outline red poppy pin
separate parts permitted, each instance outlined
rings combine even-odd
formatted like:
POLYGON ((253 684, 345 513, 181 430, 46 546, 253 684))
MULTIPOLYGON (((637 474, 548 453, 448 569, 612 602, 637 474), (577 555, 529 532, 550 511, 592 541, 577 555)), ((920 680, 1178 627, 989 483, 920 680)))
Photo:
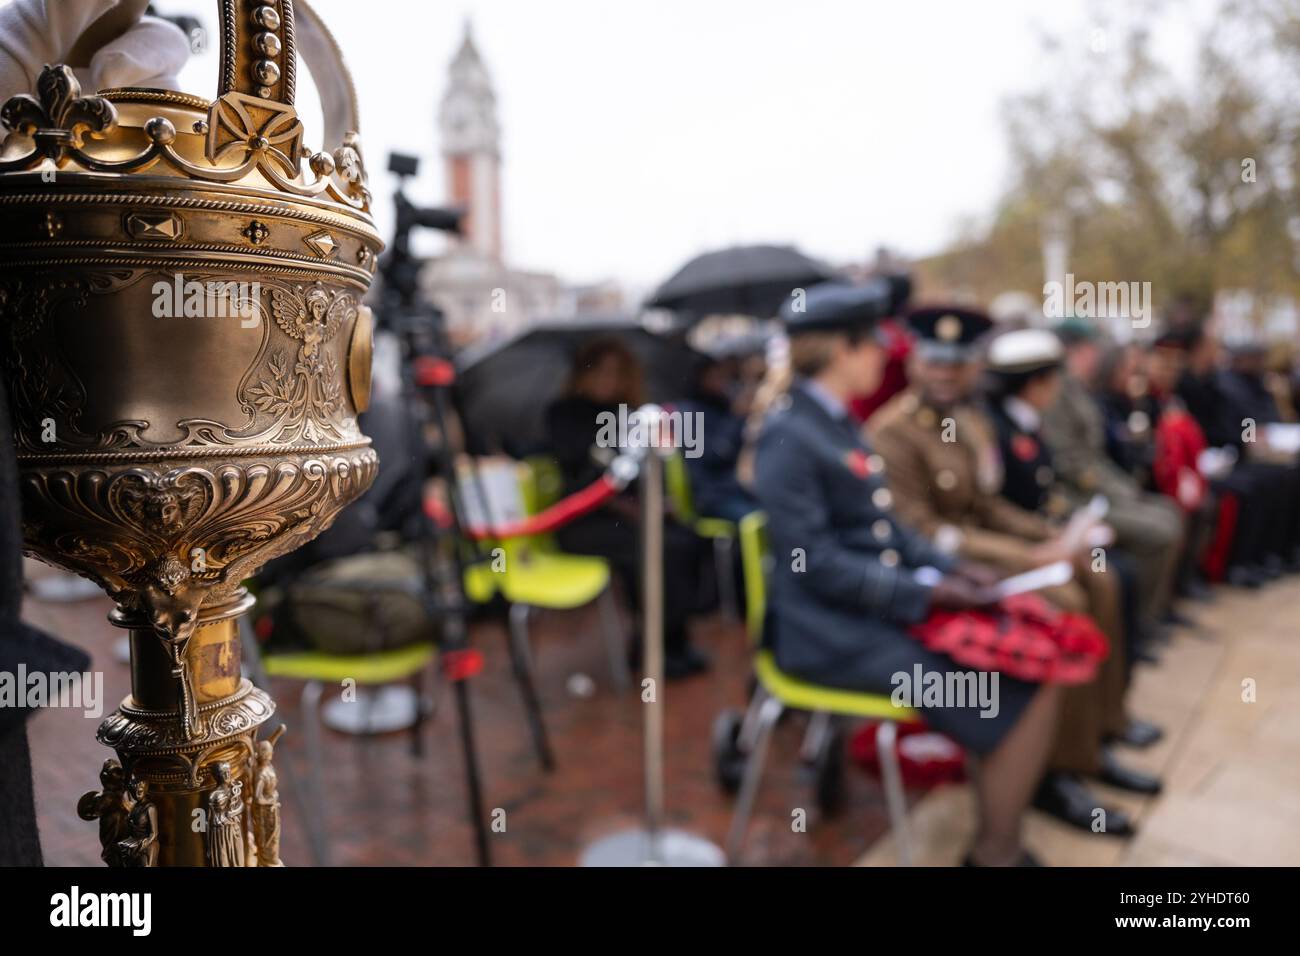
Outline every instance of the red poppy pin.
POLYGON ((1022 462, 1029 462, 1036 458, 1039 451, 1038 443, 1031 435, 1021 434, 1014 437, 1011 444, 1012 451, 1022 462))
POLYGON ((844 457, 845 464, 854 475, 864 480, 871 475, 871 466, 868 455, 862 450, 855 449, 847 452, 844 457))

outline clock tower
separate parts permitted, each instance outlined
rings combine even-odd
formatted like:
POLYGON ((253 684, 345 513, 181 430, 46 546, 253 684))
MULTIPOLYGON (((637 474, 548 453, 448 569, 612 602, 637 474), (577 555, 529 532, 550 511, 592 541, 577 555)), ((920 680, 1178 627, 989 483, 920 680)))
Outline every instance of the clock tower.
POLYGON ((463 244, 490 261, 502 262, 502 247, 500 205, 500 133, 496 110, 496 99, 487 70, 475 45, 467 21, 463 41, 450 66, 448 86, 440 107, 439 124, 447 181, 448 202, 466 209, 463 244))

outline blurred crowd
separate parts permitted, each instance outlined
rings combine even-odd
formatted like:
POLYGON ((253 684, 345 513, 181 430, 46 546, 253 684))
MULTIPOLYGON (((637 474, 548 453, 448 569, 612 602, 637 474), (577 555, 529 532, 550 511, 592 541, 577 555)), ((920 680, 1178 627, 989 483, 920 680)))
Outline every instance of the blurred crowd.
MULTIPOLYGON (((536 409, 539 434, 504 450, 530 465, 529 510, 587 495, 618 453, 601 425, 655 397, 670 412, 694 416, 696 444, 673 451, 663 517, 665 673, 670 681, 706 674, 713 662, 691 639, 692 620, 761 593, 762 615, 747 617, 750 635, 783 673, 821 687, 890 696, 902 674, 997 676, 993 708, 945 698, 923 702, 922 719, 966 750, 981 823, 967 860, 973 865, 1036 864, 1019 835, 1030 805, 1076 827, 1122 839, 1136 832, 1136 822, 1093 790, 1094 781, 1140 795, 1160 792, 1161 779, 1135 768, 1124 751, 1151 746, 1163 736, 1130 695, 1136 665, 1157 666, 1165 647, 1190 625, 1188 602, 1213 601, 1215 585, 1257 589, 1300 568, 1300 445, 1294 360, 1254 343, 1221 344, 1209 323, 1178 314, 1120 343, 1111 325, 1075 316, 1055 323, 995 320, 970 306, 912 302, 910 281, 897 275, 855 284, 837 280, 795 291, 774 329, 714 337, 707 346, 638 353, 651 335, 642 329, 568 337, 548 396, 497 371, 483 378, 513 403, 504 416, 506 436, 525 434, 524 416, 536 409), (735 544, 758 520, 771 556, 759 589, 735 544), (671 400, 647 393, 666 378, 656 360, 690 384, 671 400), (537 496, 545 474, 554 478, 544 501, 537 496)), ((264 573, 260 633, 347 654, 439 639, 443 621, 427 616, 413 593, 402 601, 360 589, 353 601, 348 580, 417 576, 418 516, 431 512, 426 444, 485 435, 471 414, 461 437, 407 421, 413 406, 399 388, 386 388, 381 360, 367 428, 385 461, 379 483, 330 533, 264 573)), ((632 669, 642 660, 642 507, 637 481, 592 508, 574 509, 552 532, 508 551, 528 565, 550 551, 603 561, 633 624, 625 651, 632 669)), ((480 574, 479 614, 516 601, 508 583, 480 574)), ((537 364, 540 352, 519 352, 516 376, 537 364)), ((601 586, 553 606, 575 607, 591 599, 601 586)))
MULTIPOLYGON (((997 717, 947 703, 923 709, 926 722, 960 742, 974 759, 982 825, 967 862, 977 865, 1038 862, 1020 843, 1020 820, 1030 804, 1076 827, 1121 837, 1135 833, 1136 823, 1091 790, 1092 779, 1141 795, 1159 793, 1162 781, 1125 763, 1124 749, 1149 747, 1163 731, 1134 712, 1128 695, 1135 663, 1158 664, 1162 650, 1189 622, 1183 602, 1212 601, 1214 584, 1256 589, 1300 568, 1300 498, 1294 362, 1253 342, 1223 347, 1203 321, 1166 321, 1160 334, 1120 343, 1098 322, 1076 317, 1050 325, 1002 322, 966 306, 907 304, 906 281, 894 276, 892 296, 875 285, 826 284, 783 312, 784 349, 720 347, 700 364, 694 391, 673 406, 704 416, 702 454, 686 459, 694 514, 731 522, 758 511, 766 516, 775 562, 763 641, 785 671, 822 685, 888 694, 896 674, 920 664, 943 674, 970 662, 932 649, 923 636, 941 613, 997 612, 999 580, 1065 561, 1070 579, 1035 589, 1055 610, 1084 618, 1105 636, 1109 651, 1085 680, 1064 680, 1003 666, 997 717)), ((565 394, 548 411, 549 432, 569 490, 581 488, 604 466, 592 441, 599 412, 641 403, 640 370, 632 353, 613 339, 593 342, 577 354, 565 394)), ((666 627, 670 678, 707 671, 708 661, 688 640, 690 616, 702 609, 699 581, 706 544, 671 506, 666 521, 666 627)), ((637 600, 637 508, 634 488, 559 532, 565 549, 607 557, 624 577, 624 593, 637 600)), ((995 642, 1014 643, 1018 619, 1012 615, 995 642)))

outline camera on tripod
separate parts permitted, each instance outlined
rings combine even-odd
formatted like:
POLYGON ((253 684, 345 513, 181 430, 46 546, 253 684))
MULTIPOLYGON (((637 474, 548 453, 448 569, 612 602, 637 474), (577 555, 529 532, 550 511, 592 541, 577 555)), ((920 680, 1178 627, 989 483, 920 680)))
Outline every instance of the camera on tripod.
POLYGON ((390 153, 388 169, 400 179, 394 197, 396 220, 391 247, 380 259, 380 273, 383 278, 383 306, 380 310, 380 324, 396 331, 407 332, 406 326, 441 325, 435 306, 419 303, 419 274, 422 263, 411 253, 410 242, 411 233, 417 228, 429 229, 460 236, 466 210, 457 207, 417 206, 405 194, 406 181, 418 173, 419 159, 415 156, 398 153, 390 153))

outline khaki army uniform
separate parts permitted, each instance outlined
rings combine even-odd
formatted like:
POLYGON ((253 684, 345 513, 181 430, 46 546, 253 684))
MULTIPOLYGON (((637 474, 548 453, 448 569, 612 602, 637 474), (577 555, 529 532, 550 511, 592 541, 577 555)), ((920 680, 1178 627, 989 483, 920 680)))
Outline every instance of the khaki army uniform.
MULTIPOLYGON (((999 495, 1002 471, 993 428, 981 411, 966 405, 943 413, 924 404, 913 390, 909 390, 891 400, 874 415, 868 425, 872 443, 883 461, 899 518, 960 559, 990 564, 1012 574, 1032 569, 1031 547, 1052 538, 1057 531, 1045 517, 1017 506, 999 495)), ((1098 769, 1102 736, 1120 732, 1127 722, 1123 704, 1126 679, 1118 581, 1110 574, 1092 572, 1084 557, 1076 561, 1075 581, 1039 593, 1062 609, 1089 614, 1110 640, 1111 652, 1092 684, 1066 689, 1060 728, 1051 763, 1053 770, 1093 773, 1098 769)))
POLYGON ((1110 502, 1106 521, 1116 532, 1116 545, 1135 556, 1139 579, 1141 612, 1147 621, 1156 619, 1166 611, 1183 541, 1184 519, 1176 503, 1158 494, 1144 492, 1134 479, 1108 458, 1105 449, 1105 428, 1101 410, 1081 381, 1066 374, 1058 400, 1043 418, 1042 436, 1051 449, 1056 478, 1076 504, 1084 502, 1099 493, 1110 502))

